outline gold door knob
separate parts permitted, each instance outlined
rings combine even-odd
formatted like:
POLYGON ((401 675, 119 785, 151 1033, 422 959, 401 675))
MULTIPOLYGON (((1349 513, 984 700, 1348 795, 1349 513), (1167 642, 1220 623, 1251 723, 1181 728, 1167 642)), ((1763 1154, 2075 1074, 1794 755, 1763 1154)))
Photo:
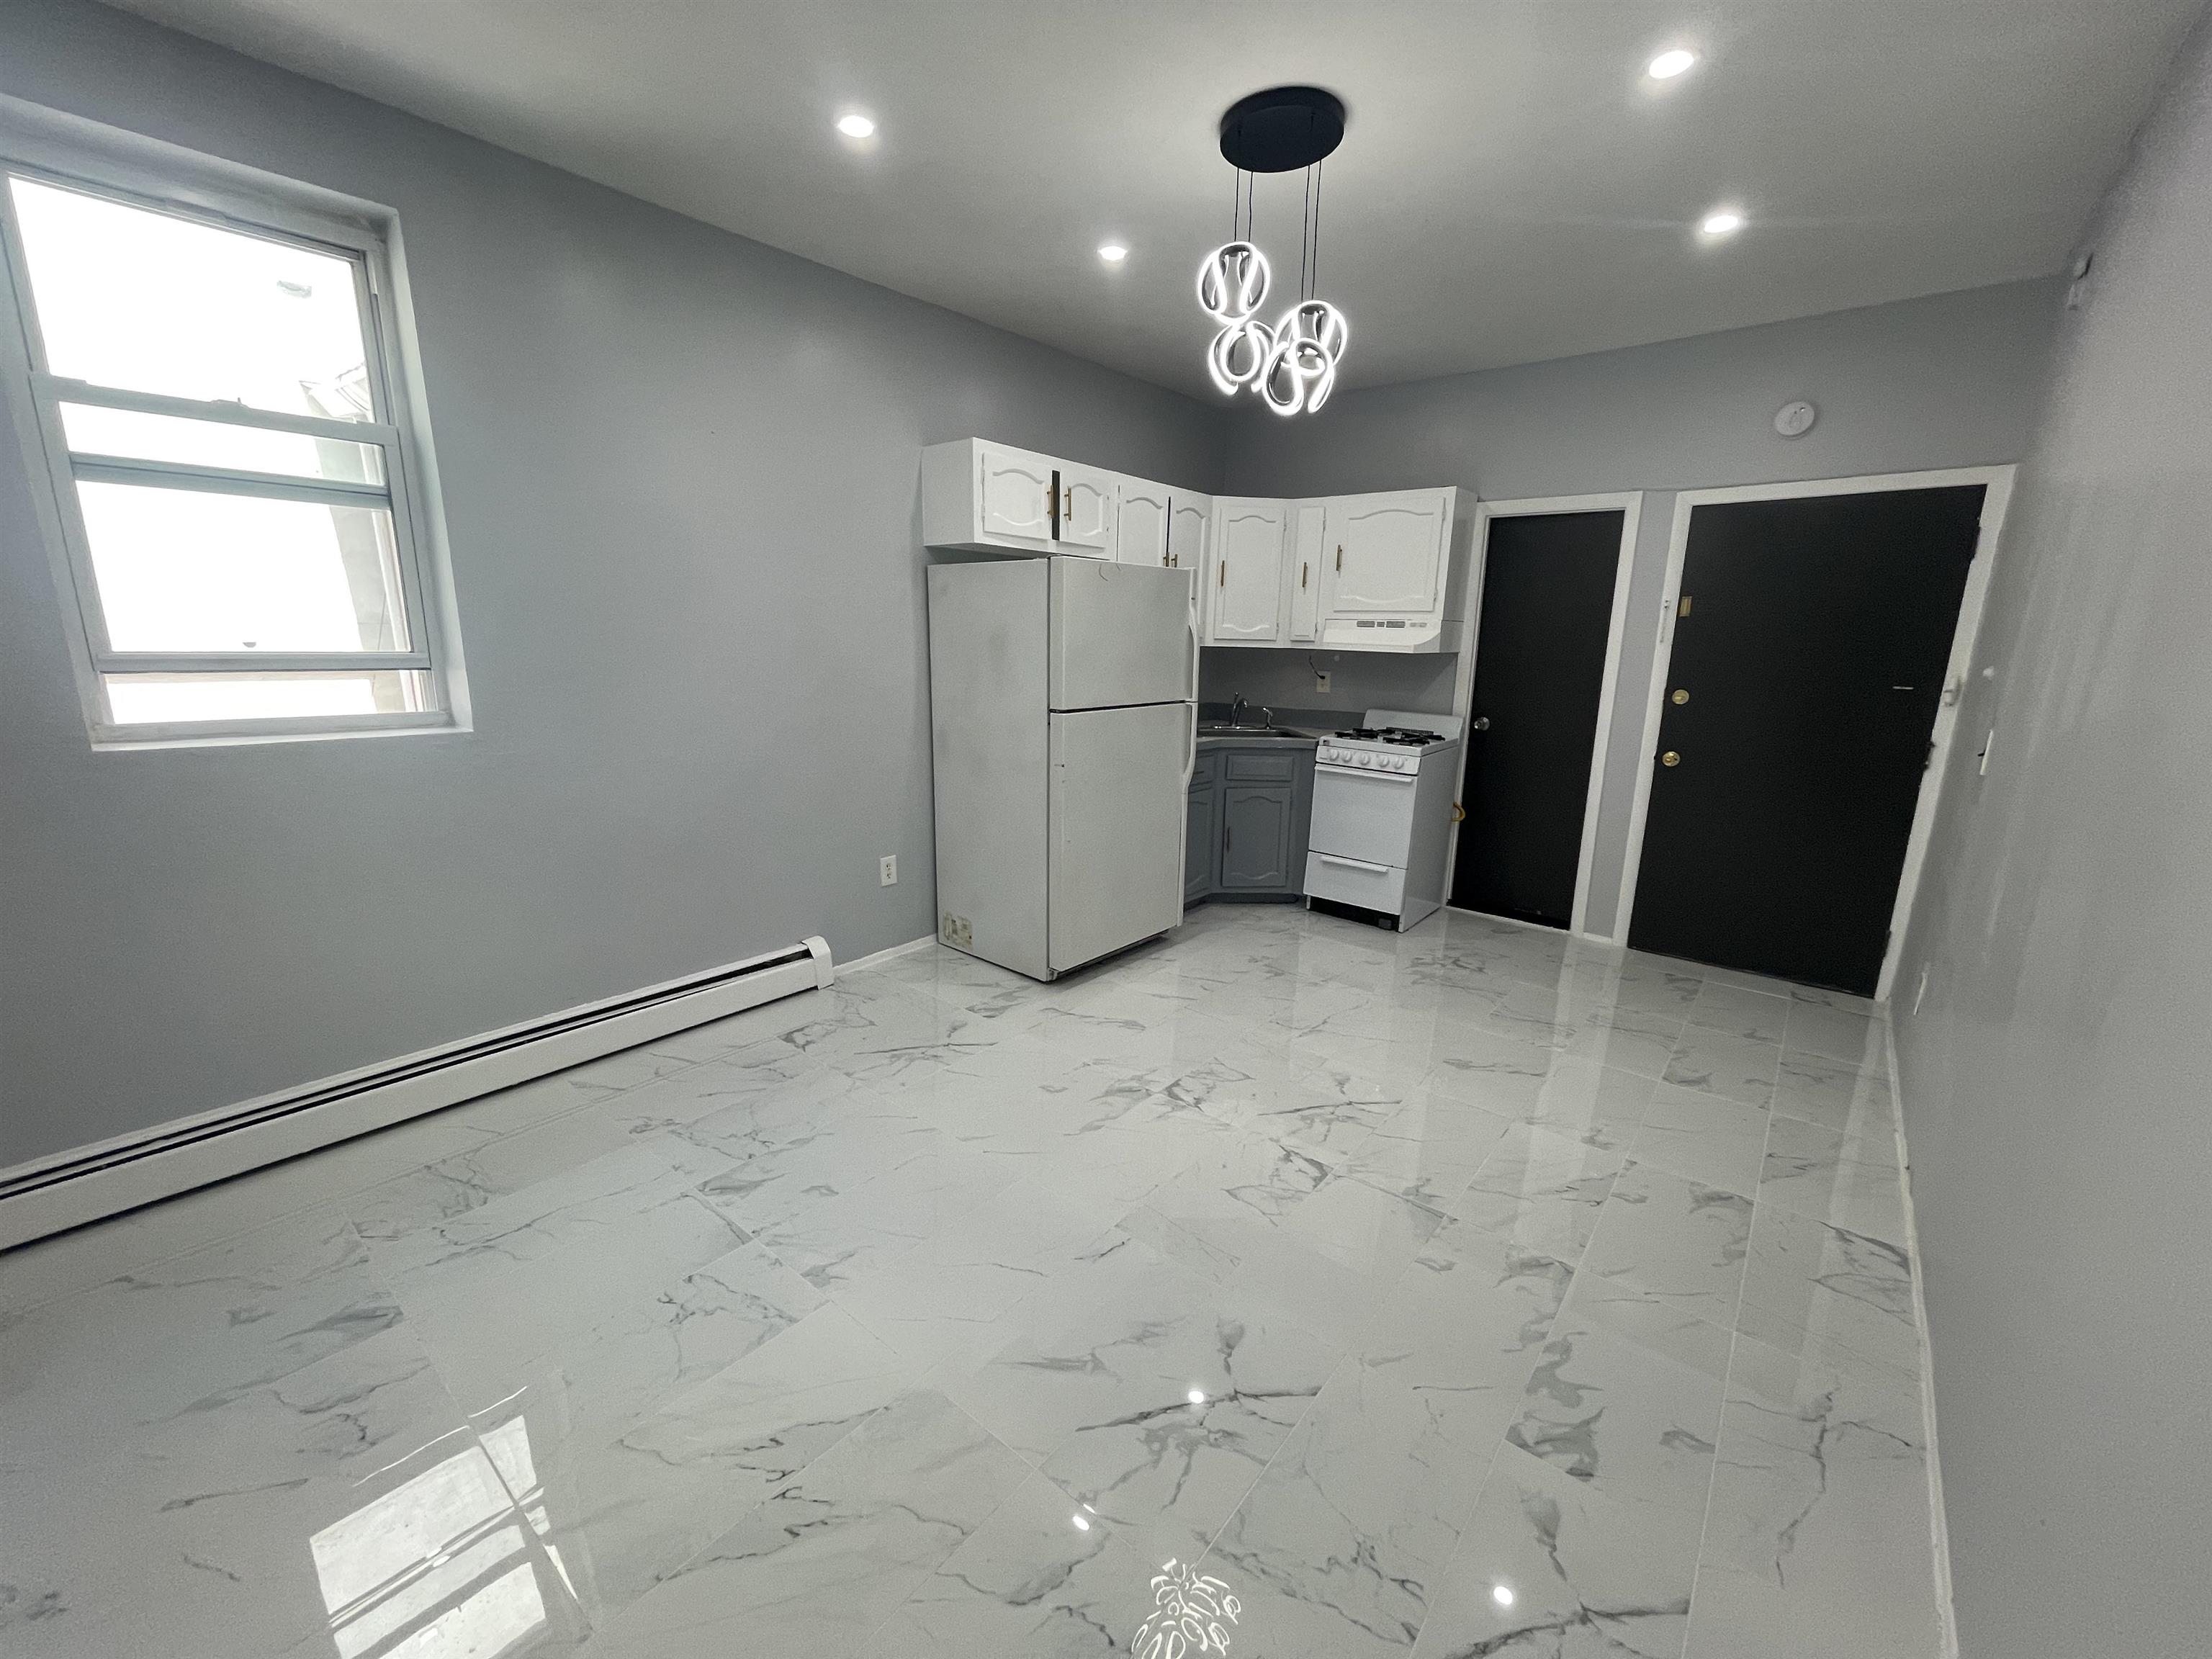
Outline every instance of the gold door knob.
POLYGON ((1662 764, 1671 769, 1680 763, 1681 758, 1678 751, 1668 750, 1661 757, 1662 764))
POLYGON ((1677 706, 1686 704, 1690 700, 1690 694, 1686 689, 1677 689, 1671 695, 1671 702, 1677 706))

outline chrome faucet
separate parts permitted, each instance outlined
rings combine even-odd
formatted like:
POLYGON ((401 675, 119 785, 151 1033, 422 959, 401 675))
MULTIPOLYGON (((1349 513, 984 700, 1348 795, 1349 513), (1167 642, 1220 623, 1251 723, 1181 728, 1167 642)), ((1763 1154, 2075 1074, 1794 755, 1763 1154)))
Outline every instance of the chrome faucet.
POLYGON ((1229 724, 1233 727, 1241 723, 1241 713, 1247 702, 1241 694, 1237 694, 1233 696, 1230 714, 1229 724))

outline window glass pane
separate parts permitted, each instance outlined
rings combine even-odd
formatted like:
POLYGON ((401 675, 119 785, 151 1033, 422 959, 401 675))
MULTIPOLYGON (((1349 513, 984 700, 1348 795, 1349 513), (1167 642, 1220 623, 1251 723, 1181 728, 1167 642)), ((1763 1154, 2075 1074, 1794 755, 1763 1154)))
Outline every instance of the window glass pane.
POLYGON ((48 368, 53 374, 105 386, 207 401, 237 400, 255 408, 345 419, 370 419, 364 343, 352 260, 17 177, 10 179, 48 368))
POLYGON ((383 483, 383 450, 380 446, 94 405, 64 403, 60 406, 67 442, 71 452, 349 482, 383 483))
POLYGON ((112 649, 156 652, 405 650, 410 647, 389 510, 87 480, 77 484, 92 560, 112 649))
POLYGON ((112 718, 117 725, 342 716, 422 711, 431 708, 427 676, 415 670, 352 673, 105 675, 112 718))

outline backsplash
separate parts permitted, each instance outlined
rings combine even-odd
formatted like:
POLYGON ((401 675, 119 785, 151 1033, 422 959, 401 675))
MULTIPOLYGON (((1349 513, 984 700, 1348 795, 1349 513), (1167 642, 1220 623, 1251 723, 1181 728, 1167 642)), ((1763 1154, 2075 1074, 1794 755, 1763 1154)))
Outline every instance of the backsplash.
POLYGON ((1279 724, 1334 727, 1346 725, 1370 707, 1382 707, 1443 714, 1451 713, 1457 662, 1456 654, 1398 655, 1276 648, 1209 647, 1201 653, 1200 694, 1201 705, 1225 707, 1240 694, 1249 705, 1272 708, 1279 724), (1316 668, 1330 676, 1328 691, 1316 689, 1316 668))

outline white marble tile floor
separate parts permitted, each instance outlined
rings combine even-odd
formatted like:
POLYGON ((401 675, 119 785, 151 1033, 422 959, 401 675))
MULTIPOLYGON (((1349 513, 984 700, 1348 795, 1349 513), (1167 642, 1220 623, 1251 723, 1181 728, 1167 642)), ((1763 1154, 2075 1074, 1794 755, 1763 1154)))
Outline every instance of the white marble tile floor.
POLYGON ((173 1659, 647 1659, 720 1652, 902 1659, 1220 1654, 1253 1658, 1934 1659, 1942 1650, 1913 1288, 1885 1013, 1875 1005, 1449 911, 1400 936, 1290 908, 1197 910, 1174 937, 1049 986, 931 945, 798 998, 0 1257, 0 1649, 25 1659, 160 1653, 173 1659))

